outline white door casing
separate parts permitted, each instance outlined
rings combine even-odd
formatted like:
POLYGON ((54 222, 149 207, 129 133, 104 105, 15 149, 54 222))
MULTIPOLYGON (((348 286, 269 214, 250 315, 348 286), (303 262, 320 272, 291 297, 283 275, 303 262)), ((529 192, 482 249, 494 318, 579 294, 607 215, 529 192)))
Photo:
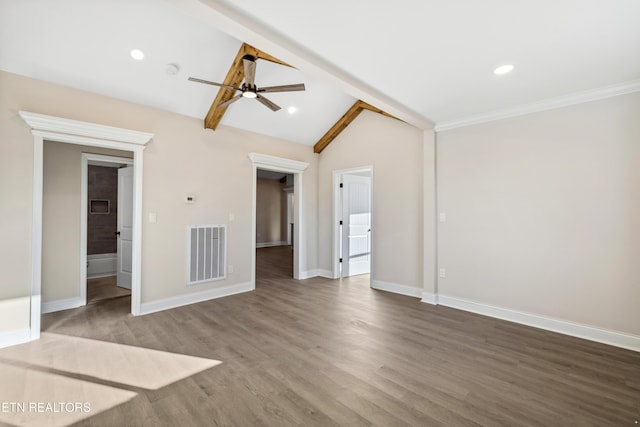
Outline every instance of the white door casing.
POLYGON ((305 219, 302 202, 304 200, 303 173, 309 165, 309 163, 267 155, 256 153, 249 153, 248 156, 252 164, 253 173, 252 176, 252 227, 251 234, 252 238, 251 245, 252 250, 251 263, 251 283, 255 290, 255 283, 256 211, 256 205, 257 169, 261 169, 293 174, 294 178, 294 205, 293 210, 295 223, 294 228, 293 243, 294 247, 293 272, 294 279, 303 279, 309 277, 309 273, 306 269, 307 265, 306 245, 304 229, 305 219))
POLYGON ((370 195, 371 189, 371 177, 345 174, 342 178, 342 220, 343 224, 342 241, 342 277, 370 273, 371 249, 371 199, 370 195))
POLYGON ((73 120, 23 111, 19 111, 19 115, 31 129, 33 137, 33 190, 32 245, 31 306, 29 331, 30 339, 40 338, 41 294, 42 233, 43 160, 43 144, 45 140, 89 146, 108 148, 133 152, 133 161, 135 169, 133 255, 132 294, 131 310, 133 315, 140 315, 141 273, 141 247, 143 152, 145 146, 152 138, 154 134, 73 120))
MULTIPOLYGON (((340 222, 343 218, 343 191, 340 185, 343 181, 344 175, 352 175, 370 177, 370 190, 369 194, 370 212, 370 222, 373 227, 375 221, 374 202, 374 169, 373 165, 365 165, 363 166, 332 171, 333 202, 332 217, 332 250, 331 273, 329 277, 336 279, 341 278, 342 263, 339 261, 342 256, 342 226, 340 222)), ((373 238, 375 231, 372 226, 369 236, 369 244, 370 250, 369 257, 370 283, 374 280, 375 272, 375 242, 373 238)))
POLYGON ((118 199, 117 222, 117 286, 122 287, 127 289, 131 289, 132 277, 132 263, 133 215, 133 186, 134 172, 133 167, 125 167, 118 169, 118 199))
POLYGON ((293 187, 287 187, 283 190, 286 194, 286 225, 287 245, 293 245, 292 225, 294 224, 294 219, 295 215, 294 212, 293 187))

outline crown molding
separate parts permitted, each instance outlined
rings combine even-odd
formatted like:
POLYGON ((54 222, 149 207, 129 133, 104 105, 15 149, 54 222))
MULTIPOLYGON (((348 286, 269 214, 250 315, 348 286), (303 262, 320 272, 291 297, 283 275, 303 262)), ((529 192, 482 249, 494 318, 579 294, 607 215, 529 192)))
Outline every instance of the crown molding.
POLYGON ((634 80, 628 82, 586 91, 578 92, 571 94, 515 107, 472 116, 466 118, 442 122, 435 125, 435 130, 439 132, 477 124, 485 123, 529 114, 604 99, 640 91, 640 80, 634 80))
POLYGON ((94 138, 111 141, 128 143, 138 145, 144 145, 153 138, 153 134, 149 133, 91 123, 67 119, 24 111, 19 111, 19 115, 28 125, 32 130, 46 134, 56 133, 90 138, 94 138))

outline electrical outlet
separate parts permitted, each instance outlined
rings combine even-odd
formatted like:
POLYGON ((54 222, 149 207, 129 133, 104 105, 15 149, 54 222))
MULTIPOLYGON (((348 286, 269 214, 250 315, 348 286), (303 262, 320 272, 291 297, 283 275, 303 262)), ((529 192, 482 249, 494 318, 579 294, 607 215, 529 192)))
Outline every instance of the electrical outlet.
POLYGON ((446 269, 444 268, 440 268, 439 271, 439 277, 442 278, 446 278, 446 269))
POLYGON ((234 272, 234 265, 230 265, 232 264, 228 265, 228 272, 229 274, 233 274, 234 272))
POLYGON ((446 222, 447 218, 447 214, 443 212, 442 211, 439 215, 439 222, 443 222, 442 223, 446 222))

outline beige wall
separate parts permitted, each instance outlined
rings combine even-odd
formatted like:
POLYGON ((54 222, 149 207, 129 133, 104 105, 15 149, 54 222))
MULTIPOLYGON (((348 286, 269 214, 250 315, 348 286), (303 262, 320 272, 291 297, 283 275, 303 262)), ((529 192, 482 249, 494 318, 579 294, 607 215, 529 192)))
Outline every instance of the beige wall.
POLYGON ((372 279, 422 289, 423 236, 423 132, 402 122, 365 110, 320 154, 318 183, 319 205, 319 268, 330 271, 332 267, 332 227, 333 205, 332 172, 338 170, 373 165, 373 205, 372 248, 373 254, 372 279))
POLYGON ((438 283, 440 294, 633 334, 640 335, 640 261, 640 130, 640 94, 634 94, 438 133, 438 211, 447 213, 447 222, 439 225, 439 266, 446 268, 447 277, 438 283))
MULTIPOLYGON (((306 256, 303 271, 331 270, 332 246, 332 171, 373 165, 373 279, 433 291, 436 253, 433 249, 435 210, 433 135, 401 122, 365 111, 319 156, 308 147, 224 126, 214 132, 202 129, 202 121, 0 71, 0 269, 3 273, 0 286, 0 333, 28 328, 31 273, 31 239, 33 140, 29 129, 16 113, 23 110, 155 133, 144 154, 142 301, 147 302, 218 287, 249 282, 252 248, 251 221, 253 173, 246 153, 257 152, 311 163, 303 174, 306 256), (228 223, 228 261, 236 270, 226 280, 186 287, 186 225, 228 223), (197 202, 189 206, 183 203, 184 194, 195 194, 197 202), (156 224, 145 222, 150 212, 158 214, 156 224)), ((640 93, 438 133, 438 210, 447 214, 447 223, 438 223, 438 263, 447 270, 447 277, 438 281, 439 294, 639 335, 640 266, 636 261, 640 243, 640 93)), ((81 213, 77 202, 69 195, 69 213, 59 212, 52 216, 62 225, 81 213)), ((56 295, 43 280, 43 297, 54 300, 75 297, 66 289, 56 295)), ((48 226, 45 219, 45 255, 43 270, 49 279, 55 276, 47 258, 48 226)), ((55 173, 46 186, 71 181, 71 176, 55 173)), ((66 225, 57 232, 66 230, 80 246, 75 225, 66 225)), ((47 141, 44 161, 49 165, 54 158, 47 141)), ((56 261, 71 266, 78 258, 56 261)))
POLYGON ((29 328, 31 269, 31 234, 33 170, 33 141, 25 124, 17 115, 17 111, 20 107, 13 98, 12 81, 6 78, 7 74, 0 72, 0 237, 0 269, 3 273, 0 277, 0 333, 29 328))
POLYGON ((44 154, 43 173, 43 226, 42 271, 42 303, 80 297, 80 257, 81 177, 81 165, 82 153, 104 154, 125 157, 132 157, 132 153, 49 141, 45 141, 43 149, 44 154))
MULTIPOLYGON (((223 126, 215 132, 203 129, 203 121, 147 107, 7 73, 0 72, 0 184, 2 202, 0 206, 2 235, 0 242, 0 267, 3 272, 0 301, 11 300, 19 301, 30 294, 31 272, 31 242, 33 138, 28 127, 17 115, 22 110, 154 133, 155 137, 144 150, 144 178, 142 246, 142 303, 233 284, 248 283, 251 279, 251 255, 253 251, 251 231, 253 171, 247 153, 256 152, 311 163, 304 173, 304 194, 303 207, 309 227, 305 231, 307 257, 302 262, 306 269, 315 269, 317 264, 317 244, 315 226, 317 219, 317 160, 310 147, 223 126), (228 264, 234 264, 235 270, 226 280, 186 287, 186 225, 203 223, 228 223, 228 264), (183 203, 184 194, 194 194, 198 201, 191 206, 183 203), (149 212, 157 213, 158 222, 153 224, 146 222, 149 212), (235 214, 235 221, 229 222, 230 213, 235 214)), ((9 322, 3 311, 0 315, 0 333, 9 322)), ((15 326, 11 320, 12 329, 28 328, 28 324, 15 326)), ((30 311, 27 302, 23 310, 30 311)))
POLYGON ((283 229, 283 222, 286 218, 286 194, 283 190, 284 185, 277 180, 257 178, 256 211, 256 243, 279 243, 286 240, 286 230, 283 229), (284 239, 281 237, 284 230, 284 239))

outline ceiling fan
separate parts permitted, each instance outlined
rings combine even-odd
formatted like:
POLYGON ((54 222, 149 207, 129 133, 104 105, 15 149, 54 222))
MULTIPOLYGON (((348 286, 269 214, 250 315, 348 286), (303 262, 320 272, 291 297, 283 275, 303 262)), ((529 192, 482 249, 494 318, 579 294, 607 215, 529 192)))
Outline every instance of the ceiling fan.
POLYGON ((260 94, 262 93, 299 91, 305 91, 305 86, 303 83, 297 84, 264 87, 258 88, 255 83, 256 59, 253 55, 245 55, 243 58, 245 80, 240 87, 189 77, 187 80, 240 91, 242 92, 229 100, 216 106, 219 107, 225 107, 237 101, 241 98, 245 98, 256 99, 273 111, 277 111, 282 108, 260 94))

